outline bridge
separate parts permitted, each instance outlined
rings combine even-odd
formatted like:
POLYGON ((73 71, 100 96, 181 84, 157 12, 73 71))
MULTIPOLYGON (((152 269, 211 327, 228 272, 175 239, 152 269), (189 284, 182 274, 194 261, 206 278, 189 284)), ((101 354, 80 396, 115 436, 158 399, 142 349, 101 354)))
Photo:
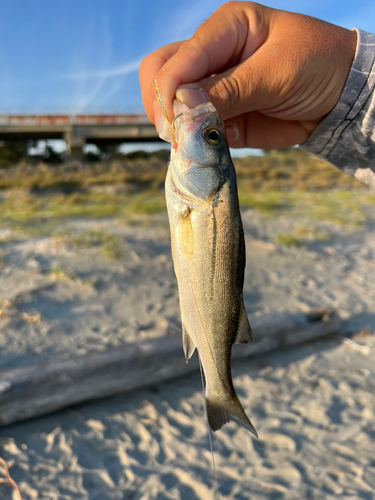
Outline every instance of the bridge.
POLYGON ((29 114, 0 114, 0 141, 19 140, 63 139, 66 143, 67 155, 75 159, 82 159, 82 147, 86 144, 94 144, 99 146, 105 144, 119 144, 125 142, 156 142, 160 140, 154 127, 145 115, 136 114, 29 114))

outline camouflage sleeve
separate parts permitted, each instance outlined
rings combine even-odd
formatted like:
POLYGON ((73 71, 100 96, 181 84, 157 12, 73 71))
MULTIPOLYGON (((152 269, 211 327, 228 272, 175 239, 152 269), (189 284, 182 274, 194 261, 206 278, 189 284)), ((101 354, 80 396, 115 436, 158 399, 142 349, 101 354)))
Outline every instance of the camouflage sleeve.
POLYGON ((341 97, 338 103, 332 111, 319 125, 307 141, 300 148, 328 161, 341 170, 355 177, 375 189, 375 52, 375 35, 356 29, 358 37, 357 47, 354 61, 341 97))

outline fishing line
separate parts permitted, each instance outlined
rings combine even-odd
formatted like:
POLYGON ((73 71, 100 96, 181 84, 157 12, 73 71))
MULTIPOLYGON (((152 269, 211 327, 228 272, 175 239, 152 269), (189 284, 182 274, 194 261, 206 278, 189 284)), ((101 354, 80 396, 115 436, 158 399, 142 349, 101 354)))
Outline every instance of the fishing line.
MULTIPOLYGON (((199 362, 200 372, 202 384, 202 390, 205 412, 205 418, 208 434, 209 440, 213 466, 215 483, 215 500, 220 500, 218 481, 216 466, 214 456, 213 444, 211 434, 211 430, 209 424, 208 418, 206 401, 205 392, 205 380, 201 358, 199 354, 198 337, 195 340, 199 362)), ((202 319, 200 311, 197 303, 195 293, 192 293, 201 324, 202 324, 202 319)), ((209 343, 208 346, 211 352, 209 343)))
MULTIPOLYGON (((206 404, 204 403, 205 404, 205 408, 206 418, 205 417, 207 427, 210 446, 211 453, 212 457, 212 462, 214 471, 215 487, 215 496, 217 500, 220 500, 217 473, 215 461, 214 456, 213 444, 211 435, 211 431, 209 426, 207 413, 206 408, 206 404)), ((203 397, 204 402, 205 400, 205 386, 203 372, 202 364, 201 359, 199 355, 199 351, 198 350, 198 355, 200 370, 202 385, 203 397)))
MULTIPOLYGON (((177 143, 176 142, 176 139, 174 131, 174 129, 171 125, 168 119, 167 113, 165 107, 160 91, 157 80, 155 77, 152 81, 157 97, 158 100, 161 107, 162 113, 165 119, 166 125, 168 129, 173 144, 177 143)), ((157 124, 154 125, 157 126, 157 124)))
MULTIPOLYGON (((168 130, 172 140, 172 146, 175 150, 177 146, 174 130, 174 126, 176 119, 180 118, 184 113, 177 115, 174 119, 171 126, 169 122, 165 107, 163 101, 158 84, 157 79, 153 78, 153 83, 157 98, 161 107, 163 116, 164 116, 168 130)), ((220 500, 217 474, 215 461, 214 456, 213 444, 211 435, 211 431, 209 426, 206 403, 205 405, 206 421, 207 428, 214 472, 215 486, 215 499, 220 500)), ((199 354, 198 342, 198 338, 194 338, 197 349, 202 383, 203 399, 205 403, 205 385, 204 380, 202 363, 199 354)), ((202 320, 199 308, 197 306, 197 310, 199 313, 199 318, 202 325, 202 320)), ((204 114, 208 114, 211 112, 207 112, 193 118, 194 119, 200 117, 204 114)), ((196 298, 193 291, 194 302, 196 303, 196 298)), ((209 343, 208 345, 211 352, 211 349, 209 343)), ((208 105, 205 102, 204 105, 208 105)))

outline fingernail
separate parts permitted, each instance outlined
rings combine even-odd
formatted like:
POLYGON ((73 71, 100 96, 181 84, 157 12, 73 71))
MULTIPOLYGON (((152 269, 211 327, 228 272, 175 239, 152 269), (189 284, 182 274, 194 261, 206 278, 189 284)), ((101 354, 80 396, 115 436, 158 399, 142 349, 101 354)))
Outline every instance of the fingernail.
POLYGON ((191 109, 203 103, 210 101, 209 97, 203 89, 196 87, 191 87, 188 85, 183 85, 177 89, 176 93, 176 97, 180 102, 184 104, 191 109))
POLYGON ((232 143, 236 142, 239 138, 239 130, 237 125, 233 122, 229 120, 224 121, 228 143, 232 143))
POLYGON ((161 117, 162 116, 162 112, 160 104, 158 100, 156 98, 153 103, 154 118, 154 122, 156 129, 158 129, 158 125, 161 117))

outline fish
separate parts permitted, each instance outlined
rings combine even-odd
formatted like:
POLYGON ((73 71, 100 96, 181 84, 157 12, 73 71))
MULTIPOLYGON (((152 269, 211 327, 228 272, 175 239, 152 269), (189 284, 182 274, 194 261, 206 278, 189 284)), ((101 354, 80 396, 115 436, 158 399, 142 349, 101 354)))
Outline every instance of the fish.
POLYGON ((205 404, 208 423, 213 431, 218 431, 226 422, 233 421, 257 436, 257 432, 246 414, 233 386, 231 371, 231 350, 234 343, 246 344, 252 340, 252 333, 243 298, 245 263, 245 242, 237 191, 236 175, 229 151, 223 120, 211 102, 204 102, 191 109, 176 98, 173 103, 174 120, 171 126, 161 119, 157 127, 160 137, 173 143, 165 184, 166 201, 170 227, 173 262, 178 284, 184 353, 187 362, 197 347, 205 378, 205 404))

